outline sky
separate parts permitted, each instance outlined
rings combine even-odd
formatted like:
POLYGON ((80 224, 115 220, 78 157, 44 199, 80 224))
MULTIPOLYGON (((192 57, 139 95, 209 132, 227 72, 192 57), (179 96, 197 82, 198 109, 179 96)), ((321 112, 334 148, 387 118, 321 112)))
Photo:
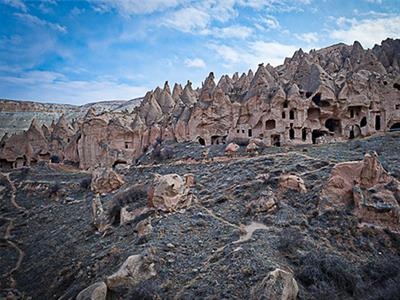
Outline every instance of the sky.
POLYGON ((183 0, 88 0, 70 1, 52 0, 37 1, 17 0, 0 0, 0 98, 81 105, 90 102, 109 100, 126 100, 143 96, 146 92, 164 84, 167 79, 171 87, 177 82, 183 85, 190 79, 195 87, 200 86, 209 72, 213 71, 218 79, 221 75, 246 72, 250 69, 256 70, 259 63, 269 63, 275 66, 282 64, 285 57, 291 57, 299 47, 307 51, 324 47, 341 42, 352 44, 356 39, 366 48, 372 47, 388 37, 400 38, 400 0, 205 0, 201 1, 183 0))

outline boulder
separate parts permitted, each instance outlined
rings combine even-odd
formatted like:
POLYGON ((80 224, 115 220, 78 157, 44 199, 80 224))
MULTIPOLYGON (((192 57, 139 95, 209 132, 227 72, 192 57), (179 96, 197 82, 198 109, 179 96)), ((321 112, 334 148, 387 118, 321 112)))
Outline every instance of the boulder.
POLYGON ((93 199, 92 200, 92 220, 94 225, 98 230, 101 233, 106 231, 110 226, 111 225, 108 217, 103 208, 102 202, 101 201, 98 195, 95 195, 93 199))
POLYGON ((264 299, 273 300, 294 300, 297 298, 298 290, 298 286, 296 281, 291 273, 278 268, 273 271, 269 272, 265 278, 259 283, 251 289, 250 300, 260 300, 264 299))
POLYGON ((106 282, 108 289, 113 290, 117 290, 120 288, 132 288, 138 285, 142 282, 156 276, 156 272, 154 268, 154 264, 151 257, 146 255, 133 255, 128 257, 119 270, 112 275, 106 278, 106 282))
POLYGON ((194 178, 192 174, 187 175, 183 178, 177 174, 172 174, 162 175, 156 174, 153 183, 148 192, 148 206, 160 210, 169 212, 172 211, 190 206, 192 197, 189 193, 190 186, 194 183, 194 178))
POLYGON ((125 183, 122 177, 110 168, 102 167, 103 168, 98 168, 93 171, 92 176, 91 188, 93 192, 103 194, 109 193, 117 189, 125 183))
POLYGON ((136 220, 140 220, 145 218, 149 216, 154 210, 154 209, 147 207, 143 207, 135 209, 131 211, 129 211, 127 206, 125 206, 121 208, 120 215, 120 224, 122 225, 127 224, 131 222, 135 222, 136 220))
POLYGON ((280 176, 279 181, 279 188, 283 191, 291 189, 303 193, 307 192, 303 179, 296 175, 286 174, 280 176))
POLYGON ((224 151, 226 153, 234 153, 238 151, 240 147, 240 146, 234 143, 229 143, 226 147, 224 151))
POLYGON ((269 213, 275 211, 277 208, 277 201, 273 192, 271 189, 270 189, 265 192, 263 192, 261 196, 257 199, 252 201, 248 204, 246 206, 248 213, 260 213, 264 212, 269 213))
POLYGON ((255 142, 251 142, 247 145, 246 150, 246 152, 256 152, 259 148, 259 147, 255 142))
POLYGON ((103 282, 98 282, 91 285, 83 290, 77 295, 76 300, 106 300, 107 292, 107 287, 105 283, 103 282))
POLYGON ((147 218, 147 219, 141 221, 136 225, 135 230, 138 234, 138 237, 141 239, 147 238, 151 235, 153 228, 151 224, 151 218, 147 218))

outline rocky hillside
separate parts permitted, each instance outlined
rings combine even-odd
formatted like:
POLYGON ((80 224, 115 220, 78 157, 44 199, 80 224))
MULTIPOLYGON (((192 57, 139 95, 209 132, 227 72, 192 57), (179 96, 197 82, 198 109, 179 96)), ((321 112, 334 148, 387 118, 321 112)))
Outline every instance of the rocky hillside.
POLYGON ((106 101, 91 103, 80 106, 61 104, 43 103, 27 101, 21 101, 0 99, 0 138, 6 133, 11 134, 24 131, 28 129, 33 119, 35 119, 40 123, 50 126, 52 122, 55 122, 64 114, 67 120, 71 121, 74 119, 82 118, 90 108, 95 108, 99 113, 113 111, 119 112, 124 111, 132 111, 140 102, 143 98, 139 98, 127 101, 106 101))
POLYGON ((160 151, 148 153, 140 159, 137 165, 126 168, 116 168, 116 175, 101 178, 63 165, 42 163, 34 167, 17 169, 0 177, 2 247, 0 247, 0 295, 11 299, 76 299, 104 299, 134 299, 400 299, 400 241, 399 228, 400 162, 398 154, 400 139, 399 132, 381 136, 326 145, 308 145, 289 148, 268 148, 248 154, 242 146, 233 157, 224 154, 224 145, 202 146, 196 143, 169 143, 161 145, 160 151), (341 176, 341 190, 350 194, 350 201, 339 203, 333 201, 338 194, 332 191, 335 176, 342 166, 355 161, 362 167, 360 173, 347 169, 341 176), (347 188, 358 175, 361 179, 351 192, 347 188), (357 200, 358 190, 364 197, 361 203, 357 200), (165 184, 173 180, 175 188, 165 184), (332 199, 328 209, 326 199, 332 199), (187 178, 184 184, 178 178, 187 178), (96 195, 101 188, 103 195, 96 195))
MULTIPOLYGON (((59 160, 76 164, 85 169, 122 164, 129 164, 160 141, 193 142, 205 145, 227 144, 231 142, 242 145, 255 144, 259 147, 286 146, 329 143, 360 138, 400 129, 400 40, 387 39, 372 49, 363 49, 358 41, 351 45, 339 44, 306 53, 300 49, 291 58, 287 58, 282 65, 275 67, 261 63, 255 73, 251 70, 242 74, 224 75, 217 81, 212 71, 204 81, 201 88, 194 89, 189 80, 184 87, 176 83, 171 90, 168 80, 163 86, 148 92, 138 106, 125 112, 126 104, 107 111, 89 109, 84 117, 70 122, 66 117, 51 126, 42 125, 37 118, 26 133, 3 137, 0 143, 0 168, 9 168, 33 164, 56 156, 59 160)), ((78 109, 81 113, 91 105, 78 109)))

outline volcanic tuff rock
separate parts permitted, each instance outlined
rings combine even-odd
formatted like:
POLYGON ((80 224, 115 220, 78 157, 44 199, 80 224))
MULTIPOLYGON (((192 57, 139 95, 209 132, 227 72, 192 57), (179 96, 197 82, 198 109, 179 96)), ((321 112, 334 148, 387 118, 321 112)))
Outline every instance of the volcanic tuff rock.
POLYGON ((395 231, 400 232, 400 206, 398 202, 400 198, 400 182, 395 178, 389 175, 379 162, 377 154, 373 152, 365 154, 363 161, 338 163, 333 169, 327 184, 321 195, 322 199, 320 204, 321 212, 330 209, 338 209, 348 206, 355 205, 355 212, 359 217, 363 225, 373 226, 385 228, 395 231))
POLYGON ((352 45, 339 44, 306 53, 300 49, 290 58, 285 59, 284 64, 276 67, 260 64, 256 72, 243 73, 240 77, 236 72, 232 77, 225 75, 216 83, 212 71, 199 89, 194 89, 190 81, 183 87, 175 83, 172 93, 168 82, 147 93, 139 107, 128 113, 118 112, 91 113, 72 123, 69 131, 54 131, 54 126, 66 128, 56 124, 42 130, 45 141, 39 133, 38 140, 44 146, 33 145, 22 137, 9 136, 2 139, 0 152, 1 166, 9 168, 41 160, 40 153, 47 155, 56 155, 61 159, 77 164, 84 169, 99 166, 114 166, 120 164, 129 164, 159 141, 196 142, 205 145, 234 142, 240 145, 247 145, 254 137, 264 145, 273 146, 308 144, 318 144, 357 138, 400 128, 400 40, 388 39, 366 51, 357 41, 352 45), (15 144, 18 149, 11 149, 15 144))

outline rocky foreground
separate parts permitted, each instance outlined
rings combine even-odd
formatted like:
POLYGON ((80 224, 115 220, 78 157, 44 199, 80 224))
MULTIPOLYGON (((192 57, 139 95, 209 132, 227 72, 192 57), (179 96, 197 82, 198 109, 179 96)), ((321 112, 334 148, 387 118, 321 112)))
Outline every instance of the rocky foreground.
POLYGON ((400 299, 400 237, 399 233, 400 169, 400 133, 393 133, 341 143, 253 149, 241 147, 233 152, 226 152, 225 145, 202 146, 197 143, 164 143, 141 156, 133 166, 117 165, 114 170, 105 169, 92 175, 67 165, 41 162, 34 166, 15 169, 0 175, 1 226, 0 295, 9 299, 129 299, 383 299, 400 299))

